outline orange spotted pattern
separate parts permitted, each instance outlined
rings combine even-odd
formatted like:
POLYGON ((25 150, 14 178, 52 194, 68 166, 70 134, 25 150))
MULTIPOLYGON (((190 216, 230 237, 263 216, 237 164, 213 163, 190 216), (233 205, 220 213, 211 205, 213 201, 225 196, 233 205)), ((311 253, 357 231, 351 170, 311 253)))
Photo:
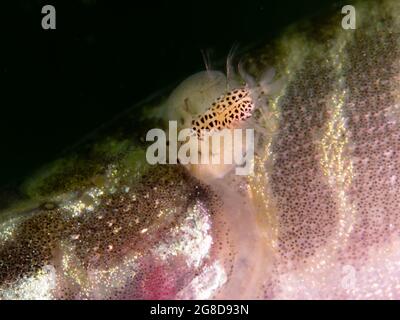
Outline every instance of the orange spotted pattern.
POLYGON ((219 97, 205 113, 200 115, 192 121, 192 129, 199 137, 206 131, 210 132, 210 131, 235 128, 243 121, 250 117, 254 108, 254 105, 248 90, 244 88, 235 89, 219 97))

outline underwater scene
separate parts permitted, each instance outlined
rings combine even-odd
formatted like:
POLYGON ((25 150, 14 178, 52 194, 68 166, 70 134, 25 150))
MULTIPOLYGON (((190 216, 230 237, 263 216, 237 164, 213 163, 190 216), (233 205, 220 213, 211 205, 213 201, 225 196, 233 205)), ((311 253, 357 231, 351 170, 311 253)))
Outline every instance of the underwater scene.
POLYGON ((144 7, 91 0, 64 2, 16 1, 23 23, 6 29, 8 44, 2 72, 8 82, 4 89, 3 144, 0 191, 0 300, 255 300, 399 300, 400 296, 400 0, 336 1, 264 1, 212 4, 197 2, 183 4, 166 1, 144 7))

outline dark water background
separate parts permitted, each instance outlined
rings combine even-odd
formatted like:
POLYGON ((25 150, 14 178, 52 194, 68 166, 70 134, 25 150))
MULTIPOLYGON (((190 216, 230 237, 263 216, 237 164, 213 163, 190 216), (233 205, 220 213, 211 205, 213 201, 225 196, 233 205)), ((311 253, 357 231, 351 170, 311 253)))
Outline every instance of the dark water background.
POLYGON ((210 49, 214 60, 224 59, 233 44, 248 44, 272 37, 293 21, 315 14, 331 6, 334 1, 327 0, 299 1, 278 0, 268 1, 253 0, 239 1, 97 1, 93 0, 77 1, 59 1, 9 0, 1 5, 2 25, 1 32, 1 57, 0 74, 3 79, 0 100, 1 113, 0 136, 0 188, 17 184, 28 174, 43 164, 54 159, 66 148, 123 110, 133 105, 155 91, 204 68, 200 51, 210 49), (41 7, 47 3, 56 7, 56 30, 42 30, 41 25, 41 7))

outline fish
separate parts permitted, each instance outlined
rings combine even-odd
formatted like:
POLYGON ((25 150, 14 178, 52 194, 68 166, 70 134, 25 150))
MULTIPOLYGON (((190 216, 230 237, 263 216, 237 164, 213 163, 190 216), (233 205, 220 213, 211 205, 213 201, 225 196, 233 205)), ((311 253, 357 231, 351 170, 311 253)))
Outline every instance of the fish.
POLYGON ((68 156, 45 167, 21 186, 21 197, 0 210, 0 299, 400 299, 400 218, 399 214, 400 140, 400 48, 399 44, 400 4, 395 0, 353 2, 357 15, 356 30, 342 28, 341 9, 338 5, 329 11, 296 23, 274 39, 245 52, 240 58, 246 71, 259 80, 271 65, 279 78, 284 79, 275 92, 267 94, 259 102, 251 93, 249 80, 233 84, 225 73, 215 70, 191 76, 174 90, 164 102, 148 101, 140 108, 143 118, 148 117, 142 128, 131 128, 132 119, 138 117, 138 107, 68 156), (226 120, 240 104, 232 108, 226 105, 228 94, 232 97, 235 91, 244 95, 249 114, 226 125, 254 127, 260 138, 255 147, 254 176, 236 176, 232 170, 212 179, 202 179, 207 172, 198 170, 198 175, 182 165, 150 165, 145 161, 145 146, 132 136, 144 136, 147 129, 175 118, 182 127, 191 127, 194 118, 196 130, 202 127, 201 118, 208 124, 226 120), (154 110, 161 111, 158 120, 154 120, 154 110))

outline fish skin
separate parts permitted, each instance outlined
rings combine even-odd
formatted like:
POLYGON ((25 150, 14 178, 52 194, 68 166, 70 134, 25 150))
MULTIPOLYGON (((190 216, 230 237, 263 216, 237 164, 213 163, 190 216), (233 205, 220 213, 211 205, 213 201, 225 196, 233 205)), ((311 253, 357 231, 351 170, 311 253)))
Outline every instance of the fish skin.
POLYGON ((145 169, 145 165, 132 168, 132 162, 145 163, 124 144, 119 150, 107 144, 103 151, 96 147, 89 156, 78 150, 79 163, 67 159, 48 175, 37 178, 28 191, 28 201, 4 210, 0 215, 0 299, 76 299, 85 298, 144 299, 189 298, 342 299, 398 299, 400 295, 399 204, 396 197, 399 193, 400 93, 400 5, 397 0, 355 2, 357 30, 342 30, 340 8, 292 27, 273 42, 248 54, 246 66, 256 74, 270 64, 286 79, 283 87, 270 98, 268 119, 259 121, 269 133, 258 148, 256 175, 239 183, 250 193, 235 191, 234 196, 203 184, 178 167, 145 169), (165 210, 177 208, 177 212, 158 216, 154 210, 156 204, 165 210), (191 229, 186 227, 187 217, 196 222, 191 229), (221 268, 226 279, 216 281, 221 268), (129 226, 137 217, 140 221, 138 227, 129 226), (214 241, 209 247, 202 247, 210 238, 214 241), (199 242, 190 242, 194 235, 190 230, 194 231, 199 242), (231 257, 237 253, 240 263, 231 257), (101 222, 94 226, 94 216, 101 222))

